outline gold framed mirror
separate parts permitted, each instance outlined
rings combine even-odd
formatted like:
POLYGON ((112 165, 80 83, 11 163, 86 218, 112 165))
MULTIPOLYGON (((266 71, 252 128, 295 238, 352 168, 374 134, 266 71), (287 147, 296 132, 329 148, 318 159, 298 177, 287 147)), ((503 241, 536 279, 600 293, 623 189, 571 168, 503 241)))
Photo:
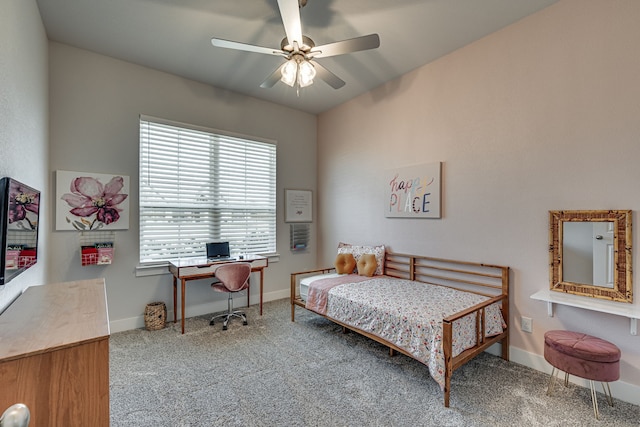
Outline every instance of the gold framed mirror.
POLYGON ((633 299, 632 270, 632 255, 631 210, 589 210, 583 211, 566 210, 562 211, 549 211, 550 290, 555 291, 621 302, 632 303, 633 299))

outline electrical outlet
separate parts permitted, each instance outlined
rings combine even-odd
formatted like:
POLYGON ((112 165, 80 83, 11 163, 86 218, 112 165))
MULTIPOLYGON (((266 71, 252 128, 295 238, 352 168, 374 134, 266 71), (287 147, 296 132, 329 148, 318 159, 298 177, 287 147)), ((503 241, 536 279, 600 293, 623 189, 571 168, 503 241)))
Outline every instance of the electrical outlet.
POLYGON ((533 333, 532 332, 532 325, 533 323, 532 318, 522 316, 521 319, 521 328, 523 332, 533 333))

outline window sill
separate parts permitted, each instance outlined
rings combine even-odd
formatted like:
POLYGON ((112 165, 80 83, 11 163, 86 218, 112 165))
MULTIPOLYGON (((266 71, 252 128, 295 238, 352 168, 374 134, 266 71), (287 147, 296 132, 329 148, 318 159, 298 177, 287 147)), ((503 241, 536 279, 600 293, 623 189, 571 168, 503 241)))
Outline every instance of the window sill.
MULTIPOLYGON (((165 275, 170 274, 168 268, 169 262, 165 263, 154 264, 144 265, 137 265, 135 268, 135 277, 142 277, 160 275, 165 275)), ((271 254, 259 254, 268 258, 269 263, 279 262, 280 258, 279 253, 275 253, 271 254)))
POLYGON ((141 277, 157 275, 170 274, 168 267, 168 263, 162 263, 164 264, 140 265, 135 266, 135 273, 136 277, 141 277))

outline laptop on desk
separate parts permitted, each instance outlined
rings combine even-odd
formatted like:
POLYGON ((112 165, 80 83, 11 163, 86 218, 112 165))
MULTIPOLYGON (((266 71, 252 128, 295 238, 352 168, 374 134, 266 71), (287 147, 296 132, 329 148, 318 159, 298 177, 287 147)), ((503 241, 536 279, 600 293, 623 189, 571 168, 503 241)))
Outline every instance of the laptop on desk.
POLYGON ((232 260, 236 259, 230 256, 229 242, 211 242, 206 244, 206 249, 207 259, 210 261, 216 261, 232 260))

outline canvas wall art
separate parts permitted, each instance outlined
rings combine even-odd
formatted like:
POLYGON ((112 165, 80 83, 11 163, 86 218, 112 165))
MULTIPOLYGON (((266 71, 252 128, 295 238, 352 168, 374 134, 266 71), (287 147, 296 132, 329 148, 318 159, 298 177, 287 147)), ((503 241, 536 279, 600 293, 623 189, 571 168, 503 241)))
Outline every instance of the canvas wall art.
POLYGON ((56 174, 56 230, 94 231, 99 230, 121 230, 129 228, 129 189, 130 183, 129 176, 68 171, 58 170, 56 174))
POLYGON ((401 168, 387 171, 385 175, 385 217, 414 218, 441 218, 441 162, 432 163, 401 168))

